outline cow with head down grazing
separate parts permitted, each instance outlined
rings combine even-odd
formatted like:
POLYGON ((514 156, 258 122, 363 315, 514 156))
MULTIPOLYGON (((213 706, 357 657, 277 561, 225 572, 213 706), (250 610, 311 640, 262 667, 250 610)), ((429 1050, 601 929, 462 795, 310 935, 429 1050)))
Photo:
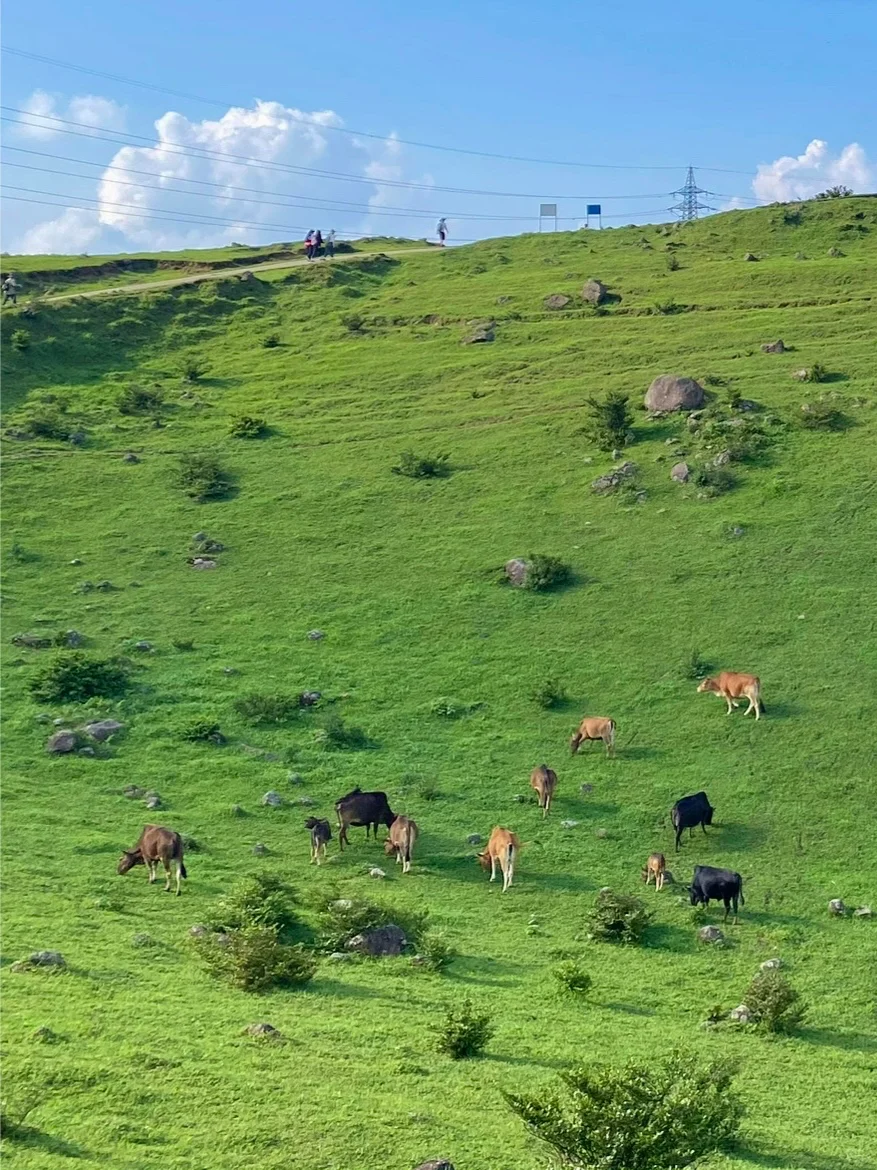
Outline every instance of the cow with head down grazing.
POLYGON ((388 856, 395 854, 396 862, 403 865, 403 874, 409 873, 415 843, 419 834, 418 826, 414 820, 404 815, 397 815, 390 826, 388 836, 384 842, 385 852, 388 856))
POLYGON ((118 864, 117 871, 121 876, 137 865, 143 864, 147 865, 150 885, 156 881, 158 863, 163 865, 166 875, 165 891, 169 892, 171 888, 171 874, 172 864, 175 870, 176 884, 175 894, 181 894, 181 878, 187 878, 187 873, 183 858, 183 849, 182 840, 179 833, 161 826, 147 825, 143 829, 139 839, 133 849, 124 851, 118 864))
POLYGON ((557 774, 546 765, 542 764, 532 770, 530 778, 530 787, 536 791, 538 802, 545 818, 548 814, 557 783, 557 774))
POLYGON ((583 742, 590 740, 601 740, 606 746, 606 752, 607 756, 614 754, 614 750, 616 727, 615 721, 609 718, 599 717, 585 717, 570 741, 571 752, 575 755, 583 742))

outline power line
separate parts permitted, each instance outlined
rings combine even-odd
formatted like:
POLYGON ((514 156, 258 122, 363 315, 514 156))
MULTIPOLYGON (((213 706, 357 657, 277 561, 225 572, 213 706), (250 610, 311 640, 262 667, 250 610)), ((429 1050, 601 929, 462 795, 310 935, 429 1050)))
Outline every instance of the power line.
MULTIPOLYGON (((545 159, 483 151, 404 139, 393 137, 393 141, 412 147, 497 160, 553 166, 587 169, 643 171, 667 171, 681 169, 677 166, 659 165, 587 163, 579 161, 545 159)), ((8 46, 3 46, 2 51, 24 58, 85 74, 148 90, 227 109, 240 103, 202 97, 166 88, 149 83, 93 69, 8 46)), ((389 135, 324 125, 319 120, 302 115, 298 120, 306 124, 314 125, 323 130, 387 142, 389 135)), ((698 169, 718 173, 743 174, 749 176, 750 172, 725 168, 702 167, 698 169)))
POLYGON ((668 210, 677 212, 681 221, 685 222, 697 219, 700 212, 705 210, 714 211, 714 208, 699 201, 698 196, 704 194, 714 194, 697 186, 693 167, 689 166, 685 184, 672 194, 680 196, 680 201, 672 206, 668 210))

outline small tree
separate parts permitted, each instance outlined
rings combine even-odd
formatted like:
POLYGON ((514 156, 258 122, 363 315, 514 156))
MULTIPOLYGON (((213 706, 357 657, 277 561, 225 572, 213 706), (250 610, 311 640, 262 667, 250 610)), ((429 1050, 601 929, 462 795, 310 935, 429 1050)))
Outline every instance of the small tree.
POLYGON ((586 418, 583 430, 587 436, 600 450, 608 451, 625 446, 628 441, 628 434, 634 420, 628 404, 629 400, 628 396, 617 391, 612 391, 603 399, 588 397, 585 402, 586 418))
POLYGON ((122 694, 128 686, 129 678, 127 670, 119 662, 109 659, 99 659, 80 652, 70 652, 60 654, 29 681, 28 688, 35 699, 44 703, 71 703, 82 702, 94 697, 109 698, 122 694))
POLYGON ((468 998, 457 1007, 451 1006, 447 1009, 443 1023, 436 1028, 438 1034, 437 1049, 455 1060, 465 1059, 480 1055, 494 1032, 490 1016, 485 1013, 479 1013, 468 998))
POLYGON ((775 1033, 790 1033, 800 1026, 806 1013, 806 1007, 802 1001, 800 995, 779 971, 767 970, 756 975, 745 994, 744 1001, 750 1012, 752 1021, 760 1031, 775 1033))
POLYGON ((620 1067, 579 1068, 561 1077, 568 1094, 560 1096, 504 1094, 508 1103, 534 1135, 549 1146, 561 1165, 579 1170, 679 1170, 730 1142, 738 1131, 743 1109, 732 1089, 733 1070, 725 1064, 699 1064, 694 1058, 675 1053, 669 1059, 642 1064, 632 1062, 620 1067))
POLYGON ((608 942, 629 945, 639 944, 652 916, 641 899, 605 888, 597 894, 594 906, 586 921, 589 936, 596 941, 608 942))
POLYGON ((824 200, 848 197, 854 194, 852 189, 844 185, 835 185, 819 193, 814 197, 818 200, 824 200))
POLYGON ((231 478, 221 465, 218 459, 210 454, 188 454, 181 457, 178 481, 179 485, 187 495, 199 502, 222 498, 228 493, 232 485, 231 478))

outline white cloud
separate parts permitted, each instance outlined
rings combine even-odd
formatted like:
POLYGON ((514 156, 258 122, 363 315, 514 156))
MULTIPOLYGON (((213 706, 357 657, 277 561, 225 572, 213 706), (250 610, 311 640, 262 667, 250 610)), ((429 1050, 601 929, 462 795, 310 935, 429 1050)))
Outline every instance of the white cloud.
POLYGON ((67 208, 55 219, 38 224, 25 233, 19 250, 26 254, 77 254, 87 251, 102 234, 102 228, 96 211, 76 208, 67 208))
POLYGON ((728 211, 745 209, 752 205, 745 201, 742 197, 735 195, 725 202, 721 204, 719 210, 723 212, 728 211))
POLYGON ((771 202, 785 202, 810 198, 830 186, 845 185, 858 192, 866 189, 873 181, 873 169, 862 147, 855 142, 845 146, 838 156, 831 157, 827 142, 815 138, 798 157, 784 156, 769 164, 760 164, 752 186, 757 198, 771 202))
POLYGON ((62 119, 95 127, 116 130, 123 129, 125 122, 125 110, 111 99, 93 95, 73 96, 65 106, 59 96, 37 89, 24 103, 21 119, 16 126, 18 136, 34 139, 49 139, 61 133, 64 128, 62 119))

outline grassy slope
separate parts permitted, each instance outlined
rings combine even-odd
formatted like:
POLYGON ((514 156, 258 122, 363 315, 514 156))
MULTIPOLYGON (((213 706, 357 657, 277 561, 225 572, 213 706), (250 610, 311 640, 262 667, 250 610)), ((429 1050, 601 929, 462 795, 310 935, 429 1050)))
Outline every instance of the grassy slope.
POLYGON ((868 809, 873 765, 875 377, 873 367, 874 203, 853 201, 805 208, 801 226, 783 226, 779 210, 731 214, 679 230, 681 271, 665 271, 662 237, 653 228, 491 242, 463 251, 329 273, 279 274, 252 292, 236 282, 39 313, 27 354, 4 353, 8 399, 62 392, 92 433, 85 450, 6 442, 7 547, 14 538, 39 559, 6 563, 5 954, 10 960, 41 946, 62 949, 74 969, 59 977, 5 975, 6 1092, 13 1103, 40 1084, 30 1122, 48 1136, 13 1151, 17 1166, 56 1167, 65 1141, 109 1167, 175 1166, 402 1169, 442 1152, 461 1170, 537 1166, 540 1153, 502 1106, 499 1089, 550 1083, 569 1061, 656 1055, 677 1044, 741 1058, 740 1084, 749 1108, 744 1148, 714 1166, 844 1170, 872 1165, 877 1129, 865 1102, 874 1085, 873 925, 826 919, 826 899, 874 900, 874 851, 868 809), (210 982, 188 954, 185 934, 236 876, 259 867, 284 872, 307 892, 331 884, 428 908, 463 952, 445 978, 412 973, 405 963, 323 969, 307 992, 252 999, 210 982), (631 511, 590 495, 587 484, 606 462, 575 433, 586 394, 618 387, 638 396, 660 371, 731 376, 742 394, 790 417, 809 394, 788 372, 818 359, 847 379, 825 387, 845 395, 856 426, 841 434, 789 432, 733 493, 709 503, 669 483, 665 441, 679 424, 638 422, 634 448, 650 500, 631 511), (684 878, 695 861, 728 865, 744 873, 748 904, 730 951, 698 951, 688 913, 671 895, 651 896, 659 923, 647 950, 584 949, 595 992, 583 1009, 553 995, 552 952, 570 948, 594 891, 606 883, 634 890, 647 852, 672 845, 664 817, 674 798, 705 786, 718 811, 714 834, 692 840, 672 867, 684 878), (48 759, 25 684, 39 656, 8 645, 12 632, 72 627, 108 653, 142 637, 156 644, 123 711, 131 732, 103 759, 48 759), (213 712, 232 740, 296 753, 294 765, 323 814, 353 784, 382 788, 424 828, 413 876, 376 885, 364 872, 384 855, 362 840, 323 871, 309 869, 301 810, 263 810, 258 798, 271 787, 295 797, 284 765, 176 739, 177 720, 213 712), (697 1026, 713 1002, 737 1003, 760 959, 779 953, 813 1010, 801 1036, 778 1043, 704 1032, 697 1026), (129 782, 159 789, 169 805, 162 819, 202 840, 183 899, 169 900, 135 874, 117 879, 114 860, 147 816, 118 793, 129 782), (378 749, 326 755, 311 744, 311 722, 289 732, 253 731, 231 711, 238 694, 309 687, 340 696, 344 718, 370 730, 378 749), (694 645, 715 664, 760 672, 770 717, 758 723, 732 718, 680 676, 679 662, 694 645), (445 1002, 466 993, 495 1012, 498 1028, 485 1060, 455 1065, 433 1054, 428 1030, 445 1002), (552 597, 500 589, 484 571, 529 549, 564 555, 587 582, 552 597), (178 452, 214 448, 240 480, 234 499, 202 506, 186 502, 171 482, 178 452), (500 822, 518 830, 526 844, 515 889, 503 898, 483 880, 464 838, 500 822), (112 399, 130 378, 163 379, 174 404, 161 431, 115 413, 112 399), (612 715, 619 723, 619 758, 565 755, 571 723, 583 711, 612 715), (624 296, 605 316, 542 313, 542 296, 575 289, 593 274, 624 296), (448 450, 457 470, 447 481, 415 483, 388 474, 400 449, 448 450), (541 759, 559 770, 559 799, 549 823, 512 799, 541 759), (183 559, 198 528, 228 544, 217 573, 191 573, 183 559), (195 399, 177 399, 179 357, 194 350, 212 366, 195 399), (560 713, 535 709, 527 693, 549 673, 561 677, 573 699, 560 713), (255 444, 225 438, 229 415, 263 413, 276 434, 255 444), (493 346, 460 347, 464 321, 492 315, 500 321, 493 346), (275 1050, 243 1039, 239 1029, 264 1018, 293 1041, 275 1050), (485 705, 453 724, 428 714, 439 695, 485 705), (108 578, 121 588, 111 594, 77 594, 77 582, 108 578), (644 310, 670 298, 699 311, 654 317, 644 310), (338 317, 356 311, 370 323, 365 336, 349 336, 338 317), (758 343, 781 335, 796 351, 764 356, 758 343), (47 1047, 30 1038, 45 1023, 67 1039, 47 1047), (131 947, 138 930, 162 940, 155 951, 131 947), (285 344, 264 351, 258 337, 277 328, 285 344), (170 640, 188 636, 197 650, 176 654, 170 640), (440 800, 421 797, 427 779, 439 782, 440 800))

